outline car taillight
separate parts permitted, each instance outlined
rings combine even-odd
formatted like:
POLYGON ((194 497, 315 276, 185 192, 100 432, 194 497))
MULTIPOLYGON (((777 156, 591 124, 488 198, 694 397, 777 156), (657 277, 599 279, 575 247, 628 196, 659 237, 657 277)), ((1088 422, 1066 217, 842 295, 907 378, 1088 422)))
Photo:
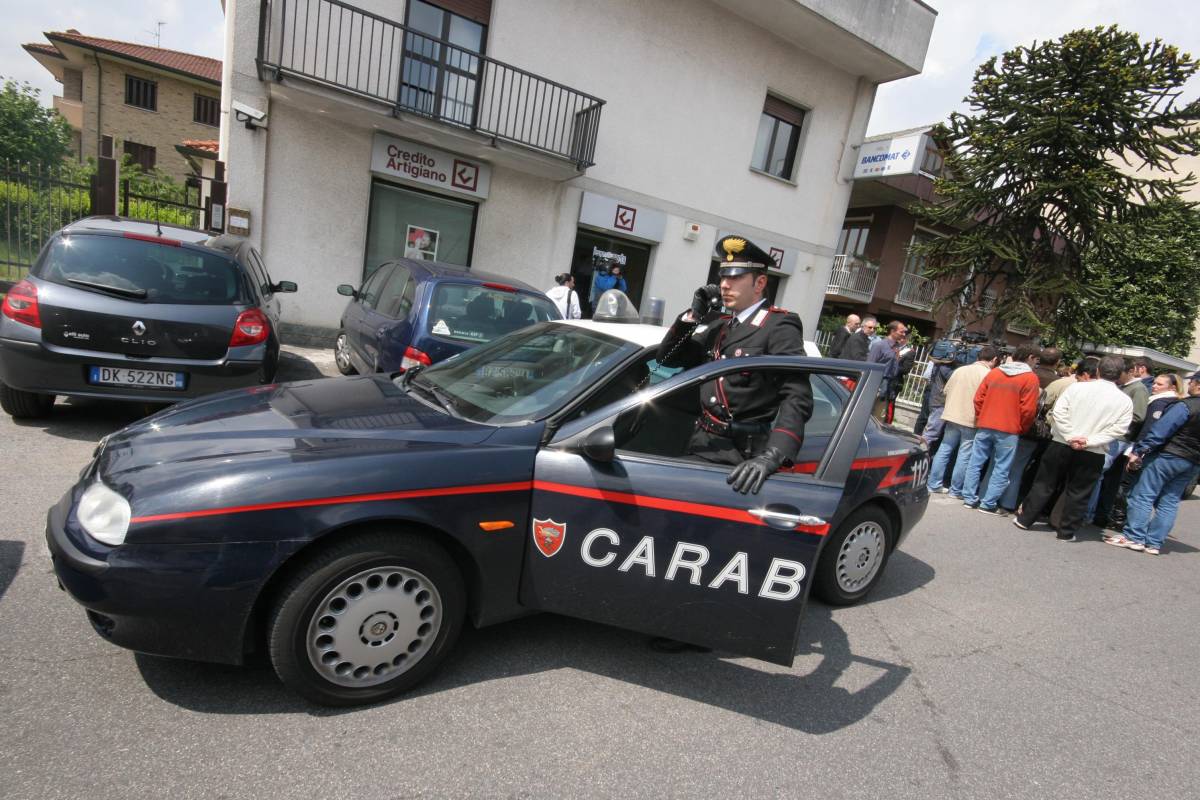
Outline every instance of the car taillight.
POLYGON ((18 322, 37 328, 41 328, 37 291, 36 285, 27 280, 21 280, 10 288, 3 301, 2 314, 18 322))
POLYGON ((270 324, 266 315, 260 309, 254 308, 240 313, 235 323, 229 346, 232 347, 259 344, 268 338, 270 330, 270 324))
POLYGON ((401 369, 406 370, 419 366, 430 366, 432 362, 431 358, 425 353, 413 347, 409 346, 405 350, 401 363, 401 369))
POLYGON ((481 285, 487 288, 493 289, 510 293, 516 293, 517 291, 516 287, 505 284, 493 282, 486 282, 481 285))

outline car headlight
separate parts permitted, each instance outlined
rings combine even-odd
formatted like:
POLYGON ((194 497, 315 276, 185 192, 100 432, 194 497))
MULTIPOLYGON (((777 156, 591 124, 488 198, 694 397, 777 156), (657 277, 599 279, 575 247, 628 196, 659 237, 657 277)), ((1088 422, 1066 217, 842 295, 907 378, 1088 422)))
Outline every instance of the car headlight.
POLYGON ((77 517, 84 530, 95 539, 106 544, 116 546, 124 542, 131 518, 131 507, 126 499, 98 480, 86 489, 80 499, 77 509, 77 517))

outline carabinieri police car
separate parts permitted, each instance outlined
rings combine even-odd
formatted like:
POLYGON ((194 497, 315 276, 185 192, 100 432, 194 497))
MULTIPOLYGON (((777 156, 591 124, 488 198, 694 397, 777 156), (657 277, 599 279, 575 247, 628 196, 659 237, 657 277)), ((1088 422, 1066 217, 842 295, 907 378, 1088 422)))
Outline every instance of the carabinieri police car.
POLYGON ((722 360, 679 373, 653 360, 666 329, 650 325, 570 321, 537 324, 418 371, 263 386, 205 397, 170 408, 106 437, 77 483, 49 513, 47 534, 57 576, 100 635, 119 645, 148 653, 233 664, 265 651, 283 682, 314 702, 339 706, 373 702, 403 692, 434 671, 452 649, 465 619, 484 627, 536 611, 559 613, 790 666, 809 591, 832 604, 853 604, 878 584, 888 557, 926 510, 928 453, 916 437, 878 425, 869 415, 883 373, 878 365, 783 355, 722 360), (809 374, 815 406, 797 462, 768 478, 759 494, 738 494, 725 483, 729 468, 690 460, 683 451, 699 412, 698 386, 715 375, 744 376, 754 370, 800 371, 809 374))

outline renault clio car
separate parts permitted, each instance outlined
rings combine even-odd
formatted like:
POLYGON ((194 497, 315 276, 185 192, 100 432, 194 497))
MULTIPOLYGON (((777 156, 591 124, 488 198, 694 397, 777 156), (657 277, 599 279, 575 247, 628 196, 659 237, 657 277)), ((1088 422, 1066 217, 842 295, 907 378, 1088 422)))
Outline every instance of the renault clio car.
POLYGON ((370 275, 359 289, 347 284, 338 286, 338 292, 351 298, 343 313, 335 343, 335 363, 342 374, 381 372, 390 373, 413 366, 433 364, 465 350, 536 322, 562 319, 557 306, 541 292, 512 278, 435 262, 428 262, 405 258, 383 264, 370 275))
POLYGON ((889 557, 927 509, 928 450, 916 437, 882 427, 869 415, 884 371, 880 365, 795 356, 763 356, 722 360, 684 371, 660 366, 654 356, 666 329, 653 325, 571 321, 538 323, 402 376, 368 375, 249 388, 180 404, 104 438, 76 485, 48 513, 47 537, 57 576, 102 637, 124 647, 155 654, 234 664, 265 653, 286 685, 318 704, 349 705, 378 701, 406 690, 436 669, 453 647, 465 620, 483 627, 539 611, 563 614, 787 665, 793 662, 801 617, 810 592, 836 605, 858 602, 880 582, 889 557), (796 460, 766 480, 759 494, 740 494, 727 485, 728 468, 689 458, 686 445, 700 410, 699 386, 706 380, 756 371, 800 372, 811 384, 814 404, 796 460))
POLYGON ((230 236, 215 237, 187 228, 115 217, 90 217, 68 225, 50 238, 26 278, 7 291, 0 316, 0 406, 13 417, 42 417, 50 412, 56 395, 169 404, 224 389, 266 383, 273 380, 279 357, 279 293, 296 291, 296 283, 272 281, 258 252, 245 240, 230 236))

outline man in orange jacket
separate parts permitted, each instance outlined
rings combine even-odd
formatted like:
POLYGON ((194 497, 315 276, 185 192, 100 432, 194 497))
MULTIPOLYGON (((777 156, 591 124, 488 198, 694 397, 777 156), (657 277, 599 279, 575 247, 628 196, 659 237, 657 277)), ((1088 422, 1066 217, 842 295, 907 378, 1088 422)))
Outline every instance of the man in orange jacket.
POLYGON ((991 370, 977 389, 974 399, 977 431, 972 449, 971 460, 964 479, 963 496, 964 505, 984 512, 1003 516, 1006 512, 998 508, 998 503, 1009 483, 1011 466, 1020 435, 1030 428, 1035 418, 1041 389, 1037 374, 1031 369, 1041 353, 1038 349, 1028 345, 1018 347, 1011 361, 991 370), (980 498, 980 478, 990 457, 995 460, 986 489, 980 498))

